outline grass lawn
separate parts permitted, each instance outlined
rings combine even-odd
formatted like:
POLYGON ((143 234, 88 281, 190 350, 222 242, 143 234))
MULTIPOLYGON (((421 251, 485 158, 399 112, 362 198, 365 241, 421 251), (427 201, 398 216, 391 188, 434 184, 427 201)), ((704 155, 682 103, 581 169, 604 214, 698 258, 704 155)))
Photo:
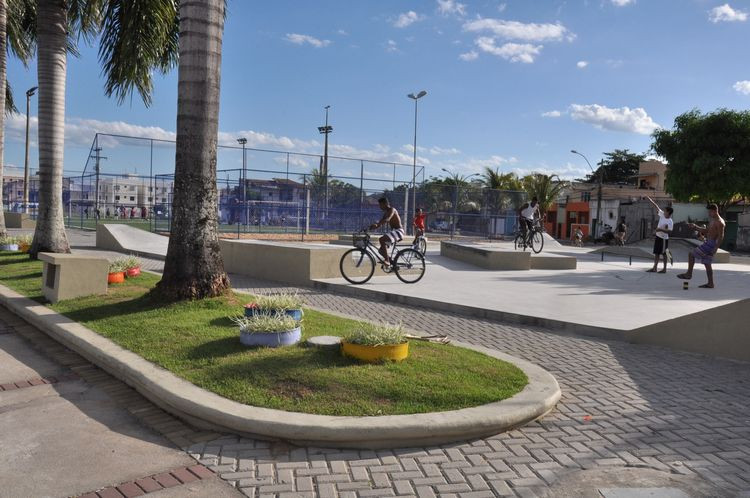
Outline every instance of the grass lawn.
MULTIPOLYGON (((521 391, 527 383, 526 375, 513 365, 466 349, 411 340, 409 358, 402 363, 362 364, 341 356, 338 352, 301 346, 250 349, 240 344, 238 328, 227 317, 241 314, 243 305, 251 300, 248 295, 236 294, 207 300, 166 304, 152 301, 146 293, 158 282, 158 276, 145 273, 138 277, 111 287, 107 296, 95 296, 56 303, 50 307, 192 383, 230 399, 250 405, 299 412, 332 415, 389 415, 451 410, 479 405, 507 398, 521 391)), ((44 301, 41 292, 41 262, 30 260, 26 254, 0 252, 0 283, 38 301, 44 301)), ((356 322, 316 311, 307 309, 303 323, 303 338, 319 335, 345 335, 356 322)))

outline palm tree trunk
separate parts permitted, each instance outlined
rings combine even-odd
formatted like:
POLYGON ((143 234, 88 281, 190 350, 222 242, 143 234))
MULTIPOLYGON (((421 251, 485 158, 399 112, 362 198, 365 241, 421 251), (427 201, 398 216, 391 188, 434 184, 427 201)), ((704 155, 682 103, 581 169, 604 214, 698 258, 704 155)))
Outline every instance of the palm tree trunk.
POLYGON ((39 94, 38 98, 39 118, 38 122, 39 176, 39 206, 36 228, 30 253, 34 258, 40 252, 68 253, 70 250, 64 226, 62 195, 64 146, 67 31, 66 0, 37 0, 37 63, 39 94))
MULTIPOLYGON (((2 186, 4 186, 3 176, 4 136, 4 124, 6 91, 0 91, 0 237, 7 235, 4 215, 3 190, 2 186)), ((6 89, 6 39, 7 4, 6 0, 0 0, 0 90, 6 89)))
POLYGON ((163 276, 155 292, 158 296, 168 299, 197 299, 220 295, 229 288, 229 281, 225 272, 218 242, 217 198, 216 175, 221 57, 225 0, 182 1, 179 11, 180 17, 177 128, 175 178, 171 233, 163 276))

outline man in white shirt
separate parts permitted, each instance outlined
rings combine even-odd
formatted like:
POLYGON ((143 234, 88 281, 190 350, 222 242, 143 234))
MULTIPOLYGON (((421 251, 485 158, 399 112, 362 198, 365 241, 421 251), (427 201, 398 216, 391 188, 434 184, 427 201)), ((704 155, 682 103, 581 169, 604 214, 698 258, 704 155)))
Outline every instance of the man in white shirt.
POLYGON ((540 216, 538 199, 535 195, 532 199, 530 203, 524 203, 519 210, 521 229, 525 240, 527 238, 529 231, 533 229, 535 219, 540 216))
POLYGON ((658 211, 659 220, 655 232, 655 237, 653 253, 654 253, 654 266, 647 272, 657 272, 659 258, 663 256, 663 269, 657 273, 667 273, 667 268, 669 236, 673 229, 673 221, 672 216, 673 212, 673 208, 668 206, 663 211, 650 197, 646 197, 654 206, 658 211))

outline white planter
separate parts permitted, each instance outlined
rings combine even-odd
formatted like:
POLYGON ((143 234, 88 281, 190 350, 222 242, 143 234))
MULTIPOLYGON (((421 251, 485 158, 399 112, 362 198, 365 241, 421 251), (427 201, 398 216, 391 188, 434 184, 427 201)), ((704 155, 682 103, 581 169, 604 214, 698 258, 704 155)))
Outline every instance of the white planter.
POLYGON ((248 332, 240 331, 240 342, 245 345, 250 346, 278 347, 296 344, 301 338, 301 327, 297 327, 291 330, 275 332, 248 332))

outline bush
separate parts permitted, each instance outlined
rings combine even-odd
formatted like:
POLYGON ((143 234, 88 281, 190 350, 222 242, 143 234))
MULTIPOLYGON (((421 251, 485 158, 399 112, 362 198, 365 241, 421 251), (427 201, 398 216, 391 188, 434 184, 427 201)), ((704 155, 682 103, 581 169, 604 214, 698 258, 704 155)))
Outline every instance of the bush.
POLYGON ((345 341, 354 344, 366 346, 374 346, 397 345, 406 342, 405 333, 401 324, 396 325, 382 324, 373 324, 362 322, 344 338, 345 341))
POLYGON ((109 268, 108 272, 111 273, 117 273, 124 272, 127 268, 125 267, 123 258, 119 258, 109 263, 109 268))
POLYGON ((16 244, 18 243, 18 239, 19 238, 7 235, 3 237, 0 237, 0 245, 9 245, 16 244))
POLYGON ((254 303, 256 308, 263 310, 281 310, 300 309, 304 303, 297 293, 288 293, 284 293, 263 295, 258 295, 254 303))
POLYGON ((16 237, 16 240, 18 244, 31 245, 33 241, 33 235, 31 234, 23 234, 16 237))
POLYGON ((122 263, 126 269, 131 269, 140 268, 142 265, 142 260, 134 255, 132 255, 121 259, 122 263))
POLYGON ((290 316, 283 314, 272 313, 260 313, 250 317, 231 317, 232 321, 239 326, 241 332, 250 333, 264 333, 289 331, 298 327, 299 323, 290 316))

